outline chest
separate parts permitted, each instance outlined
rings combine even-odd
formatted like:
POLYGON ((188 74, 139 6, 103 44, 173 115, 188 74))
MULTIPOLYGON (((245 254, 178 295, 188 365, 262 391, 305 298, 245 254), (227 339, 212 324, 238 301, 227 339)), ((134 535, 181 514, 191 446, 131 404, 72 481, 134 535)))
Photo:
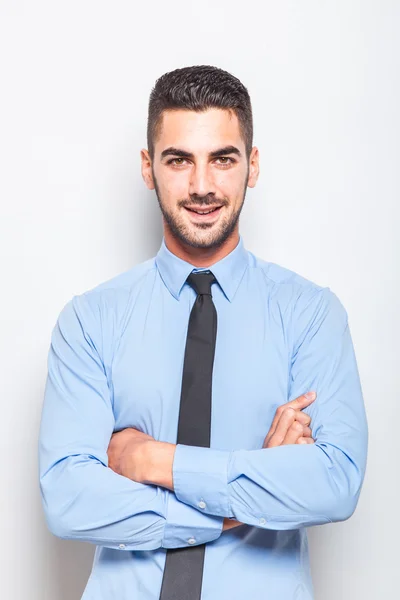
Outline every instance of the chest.
MULTIPOLYGON (((276 312, 257 298, 229 303, 222 295, 215 294, 214 300, 218 317, 217 336, 212 381, 212 402, 211 447, 225 450, 260 448, 270 426, 277 407, 287 401, 289 360, 285 328, 276 312)), ((113 398, 116 429, 134 427, 151 435, 160 441, 176 442, 184 355, 189 315, 194 298, 188 296, 179 302, 172 298, 146 304, 137 303, 131 313, 115 354, 112 371, 113 398)))

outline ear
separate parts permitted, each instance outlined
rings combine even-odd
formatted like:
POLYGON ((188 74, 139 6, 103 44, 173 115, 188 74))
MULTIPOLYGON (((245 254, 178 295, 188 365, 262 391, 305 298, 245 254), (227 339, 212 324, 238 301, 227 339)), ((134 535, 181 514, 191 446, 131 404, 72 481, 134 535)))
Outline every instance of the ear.
POLYGON ((152 162, 149 153, 147 149, 142 149, 140 153, 141 155, 141 170, 143 179, 148 189, 152 190, 155 189, 152 173, 152 162))
POLYGON ((257 147, 253 147, 249 159, 249 166, 248 187, 252 188, 255 187, 259 174, 259 152, 257 147))

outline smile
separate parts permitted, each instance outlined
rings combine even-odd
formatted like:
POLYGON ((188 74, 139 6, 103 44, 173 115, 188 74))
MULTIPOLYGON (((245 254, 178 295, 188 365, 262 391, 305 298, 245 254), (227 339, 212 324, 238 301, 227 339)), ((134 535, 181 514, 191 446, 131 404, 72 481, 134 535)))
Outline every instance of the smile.
POLYGON ((219 210, 223 207, 221 206, 216 206, 218 207, 206 208, 208 209, 202 208, 193 208, 185 207, 186 209, 192 213, 202 216, 204 216, 219 212, 219 210))

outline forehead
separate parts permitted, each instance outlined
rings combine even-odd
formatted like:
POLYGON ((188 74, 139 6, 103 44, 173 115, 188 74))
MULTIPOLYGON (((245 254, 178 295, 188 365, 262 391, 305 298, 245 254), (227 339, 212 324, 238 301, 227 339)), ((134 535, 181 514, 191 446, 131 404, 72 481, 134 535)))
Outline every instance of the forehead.
POLYGON ((189 110, 167 110, 163 112, 158 134, 155 142, 156 150, 162 152, 164 147, 172 146, 189 150, 208 151, 215 148, 229 145, 244 146, 237 116, 232 110, 212 108, 201 112, 189 110))

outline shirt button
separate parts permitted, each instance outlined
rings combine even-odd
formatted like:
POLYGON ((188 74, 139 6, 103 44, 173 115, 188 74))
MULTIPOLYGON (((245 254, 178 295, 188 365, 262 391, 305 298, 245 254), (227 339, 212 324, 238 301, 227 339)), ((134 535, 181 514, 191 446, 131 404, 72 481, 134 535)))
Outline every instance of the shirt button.
POLYGON ((260 518, 259 520, 259 524, 261 525, 265 525, 266 523, 266 522, 265 518, 260 518))
POLYGON ((196 542, 195 538, 192 537, 188 539, 188 543, 190 544, 194 544, 196 542))
POLYGON ((203 509, 206 507, 206 503, 204 501, 200 501, 198 504, 199 507, 203 509))
POLYGON ((121 549, 121 550, 126 548, 125 544, 119 544, 119 549, 121 549))

